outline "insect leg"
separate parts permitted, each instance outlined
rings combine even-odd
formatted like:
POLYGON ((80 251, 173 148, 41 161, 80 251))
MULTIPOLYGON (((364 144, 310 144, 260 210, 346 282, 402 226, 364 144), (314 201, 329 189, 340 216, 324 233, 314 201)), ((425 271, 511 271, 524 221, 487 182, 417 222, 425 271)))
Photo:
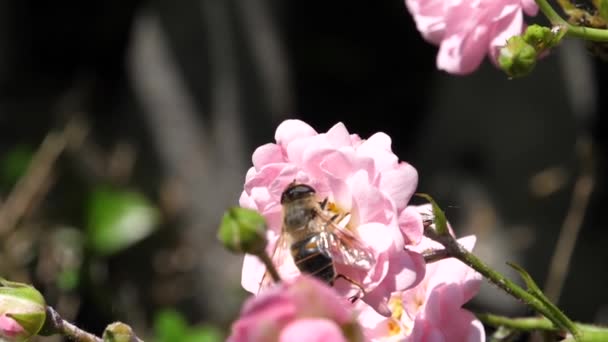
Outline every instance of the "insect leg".
POLYGON ((354 303, 359 299, 365 296, 367 294, 366 293, 362 285, 356 281, 345 275, 341 274, 337 274, 334 280, 334 281, 339 278, 341 278, 349 282, 359 288, 360 293, 357 295, 350 297, 349 299, 351 303, 354 303))
POLYGON ((321 202, 319 202, 319 207, 320 205, 321 210, 325 210, 326 207, 328 202, 328 198, 327 197, 321 202))

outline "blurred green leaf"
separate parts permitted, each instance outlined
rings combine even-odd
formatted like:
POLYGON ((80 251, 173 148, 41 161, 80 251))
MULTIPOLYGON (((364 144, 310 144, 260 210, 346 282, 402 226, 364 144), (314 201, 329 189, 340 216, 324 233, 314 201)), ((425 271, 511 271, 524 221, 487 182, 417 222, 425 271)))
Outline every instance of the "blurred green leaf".
POLYGON ((69 270, 64 270, 58 274, 57 281, 56 279, 56 284, 58 288, 64 291, 69 291, 75 289, 78 285, 80 280, 79 273, 79 269, 67 269, 69 270))
POLYGON ((12 187, 26 171, 35 151, 31 147, 24 145, 19 145, 10 150, 2 159, 0 166, 0 182, 3 187, 12 187))
POLYGON ((219 329, 215 327, 211 326, 203 326, 192 329, 186 336, 184 341, 189 342, 219 342, 223 341, 223 337, 219 329))
POLYGON ((154 324, 155 336, 156 334, 155 342, 160 342, 183 341, 187 332, 187 323, 183 317, 178 312, 171 310, 165 310, 157 313, 154 324))
POLYGON ((97 253, 104 255, 109 255, 120 251, 145 238, 155 230, 159 221, 159 212, 143 195, 137 192, 116 190, 104 186, 100 186, 92 192, 88 203, 87 220, 87 238, 90 244, 97 253))
POLYGON ((208 325, 200 326, 194 326, 190 327, 186 321, 180 313, 174 310, 165 310, 160 312, 156 316, 154 325, 155 333, 155 337, 154 342, 171 342, 175 341, 188 342, 220 342, 224 340, 221 332, 218 328, 208 325))

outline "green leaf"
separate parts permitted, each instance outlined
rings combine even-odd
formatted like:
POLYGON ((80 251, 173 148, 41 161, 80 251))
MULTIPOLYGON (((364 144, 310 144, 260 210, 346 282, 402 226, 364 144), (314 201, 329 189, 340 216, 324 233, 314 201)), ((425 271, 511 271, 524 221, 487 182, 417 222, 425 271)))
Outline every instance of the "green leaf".
POLYGON ((98 253, 102 255, 110 255, 125 249, 147 237, 156 229, 159 222, 159 212, 146 197, 137 192, 119 190, 101 186, 92 192, 88 203, 87 220, 87 238, 90 246, 98 253))
POLYGON ((156 314, 154 325, 154 329, 156 337, 154 341, 157 342, 161 342, 182 341, 186 338, 188 326, 185 320, 179 312, 172 310, 163 310, 156 314))
POLYGON ((211 326, 202 326, 198 327, 192 328, 185 337, 184 342, 220 342, 224 341, 223 335, 219 329, 215 327, 211 326))
POLYGON ((79 269, 75 268, 70 269, 62 270, 58 275, 56 282, 57 287, 64 291, 69 291, 74 290, 78 285, 80 281, 79 269))
POLYGON ((442 210, 430 195, 423 193, 415 193, 416 196, 424 198, 430 202, 432 206, 433 218, 434 223, 436 232, 440 235, 445 235, 450 233, 447 226, 447 220, 445 214, 442 210))

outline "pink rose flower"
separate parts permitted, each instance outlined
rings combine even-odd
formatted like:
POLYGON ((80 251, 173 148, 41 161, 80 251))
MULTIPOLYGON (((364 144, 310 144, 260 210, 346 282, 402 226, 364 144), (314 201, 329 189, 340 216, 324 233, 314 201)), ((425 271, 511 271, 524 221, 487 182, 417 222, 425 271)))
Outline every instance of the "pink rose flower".
POLYGON ((22 341, 29 337, 29 333, 25 331, 23 327, 16 321, 12 318, 4 314, 0 316, 0 340, 5 341, 22 341))
POLYGON ((439 50, 436 61, 438 69, 447 71, 448 73, 464 75, 472 72, 478 68, 486 54, 490 55, 492 62, 496 64, 499 48, 503 46, 510 37, 521 34, 524 27, 523 13, 534 17, 539 9, 533 0, 405 0, 409 12, 413 15, 418 30, 427 41, 439 46, 439 50))
MULTIPOLYGON (((461 307, 478 292, 482 276, 458 260, 450 258, 427 265, 425 277, 420 284, 411 289, 394 293, 389 304, 392 309, 392 316, 388 318, 377 314, 374 310, 362 306, 359 322, 363 327, 367 337, 372 341, 457 341, 480 342, 485 341, 485 333, 482 323, 470 312, 461 307)), ((424 237, 422 243, 414 248, 419 250, 443 248, 439 244, 424 237)), ((458 240, 467 250, 472 250, 475 243, 475 236, 469 236, 458 240)))
MULTIPOLYGON (((389 317, 390 311, 387 305, 391 293, 412 287, 422 279, 424 272, 424 260, 418 252, 404 251, 405 246, 419 242, 422 235, 422 225, 411 219, 411 212, 405 208, 417 185, 417 172, 411 165, 399 161, 397 156, 391 151, 391 139, 384 133, 377 133, 365 140, 354 134, 350 134, 342 123, 338 123, 325 133, 318 133, 310 126, 300 120, 286 120, 277 127, 275 137, 276 143, 270 143, 257 148, 253 155, 253 167, 247 172, 245 186, 240 198, 240 206, 259 211, 268 221, 269 255, 273 255, 275 245, 282 228, 282 208, 280 202, 281 193, 293 181, 310 185, 315 189, 319 202, 325 198, 341 213, 350 213, 349 220, 341 224, 364 243, 374 255, 373 265, 364 270, 336 263, 336 271, 351 278, 363 287, 366 294, 362 299, 382 314, 389 317)), ((242 285, 247 291, 257 294, 265 271, 264 265, 254 256, 246 255, 242 272, 242 285)), ((284 279, 292 278, 300 273, 290 256, 276 261, 279 272, 284 279)), ((352 285, 338 277, 335 286, 344 295, 353 291, 352 285)))
POLYGON ((232 326, 231 334, 228 338, 228 342, 250 342, 295 341, 332 342, 363 341, 363 336, 360 328, 356 322, 356 317, 345 299, 339 296, 334 290, 312 276, 302 275, 297 278, 286 281, 255 297, 248 299, 242 309, 240 318, 232 326))

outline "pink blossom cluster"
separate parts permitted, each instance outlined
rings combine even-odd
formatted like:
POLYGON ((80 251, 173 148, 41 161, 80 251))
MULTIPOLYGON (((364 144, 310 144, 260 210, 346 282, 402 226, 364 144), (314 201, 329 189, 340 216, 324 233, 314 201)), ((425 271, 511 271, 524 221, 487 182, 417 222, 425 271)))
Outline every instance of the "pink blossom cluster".
POLYGON ((491 60, 496 65, 500 47, 504 46, 510 37, 521 34, 525 27, 524 14, 534 16, 538 13, 538 8, 534 0, 405 0, 407 8, 413 17, 418 30, 427 41, 439 46, 436 62, 437 68, 452 74, 469 74, 478 68, 487 54, 491 60))
MULTIPOLYGON (((313 186, 319 201, 326 199, 339 212, 348 213, 349 220, 340 226, 368 247, 374 255, 374 264, 364 270, 335 263, 336 271, 363 287, 363 297, 354 303, 347 301, 350 288, 336 281, 333 287, 313 281, 299 271, 289 253, 273 261, 284 281, 278 285, 264 285, 265 266, 254 256, 246 254, 242 272, 242 286, 255 296, 245 304, 240 318, 233 326, 231 341, 297 341, 295 335, 306 333, 305 340, 320 341, 385 341, 446 341, 451 340, 484 341, 483 328, 473 315, 461 307, 476 293, 480 280, 479 275, 456 260, 443 260, 426 266, 421 252, 437 246, 423 236, 422 214, 429 214, 429 208, 407 205, 417 186, 417 172, 412 166, 399 160, 392 151, 390 137, 383 133, 377 133, 366 139, 350 133, 342 123, 336 124, 325 133, 318 133, 310 125, 298 120, 286 120, 276 129, 275 142, 261 146, 253 154, 253 165, 247 173, 244 189, 240 199, 240 206, 259 211, 268 220, 268 255, 275 255, 276 242, 281 233, 283 218, 281 196, 286 187, 294 181, 313 186), (353 333, 353 325, 362 331, 362 335, 353 333)), ((472 248, 475 240, 471 237, 461 241, 468 248, 472 248)))

